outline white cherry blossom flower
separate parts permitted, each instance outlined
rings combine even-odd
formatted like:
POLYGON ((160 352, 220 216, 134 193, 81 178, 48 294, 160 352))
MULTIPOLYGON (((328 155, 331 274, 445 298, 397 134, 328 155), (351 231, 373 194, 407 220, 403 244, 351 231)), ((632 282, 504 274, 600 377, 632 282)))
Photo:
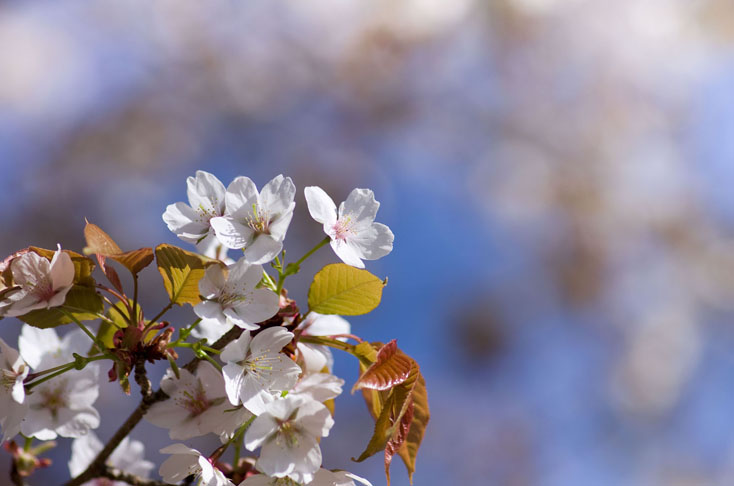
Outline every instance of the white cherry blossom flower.
POLYGON ((172 370, 168 369, 160 384, 161 388, 171 399, 153 404, 144 417, 149 421, 158 426, 170 429, 169 435, 172 440, 183 440, 209 433, 221 434, 230 434, 250 418, 251 414, 243 409, 234 409, 226 397, 224 380, 221 373, 209 362, 200 362, 194 375, 183 368, 179 370, 180 379, 176 378, 172 370))
POLYGON ((31 251, 24 253, 13 260, 10 266, 13 278, 14 284, 20 287, 19 290, 9 293, 6 298, 6 305, 3 306, 4 314, 11 317, 23 315, 33 310, 50 308, 63 305, 67 294, 73 284, 75 270, 70 256, 62 251, 59 244, 58 249, 54 254, 51 261, 31 251))
POLYGON ((386 225, 374 222, 379 205, 370 189, 353 189, 346 200, 339 205, 338 212, 334 202, 322 188, 315 186, 306 187, 304 191, 309 211, 313 219, 323 224, 323 230, 331 239, 331 246, 337 255, 344 263, 360 268, 364 268, 363 259, 370 260, 379 259, 392 251, 394 235, 386 225))
POLYGON ((188 447, 183 444, 178 443, 165 447, 159 452, 172 455, 159 467, 159 473, 162 477, 164 481, 170 484, 176 484, 188 476, 193 474, 200 481, 199 486, 234 486, 232 482, 218 469, 212 464, 208 458, 202 456, 200 452, 194 449, 188 447))
POLYGON ((21 357, 18 351, 8 345, 0 337, 0 427, 3 433, 0 443, 20 432, 20 424, 27 411, 26 396, 24 386, 24 381, 31 369, 21 357))
POLYGON ((203 171, 197 171, 195 177, 187 177, 187 192, 189 205, 179 202, 169 205, 162 217, 169 229, 184 241, 197 245, 201 250, 205 251, 216 244, 215 234, 210 225, 210 220, 215 217, 219 217, 225 214, 225 187, 217 177, 210 173, 203 171))
POLYGON ((263 271, 261 265, 249 265, 243 257, 230 267, 226 277, 222 268, 218 265, 212 265, 208 267, 203 278, 199 282, 199 291, 205 299, 194 307, 194 312, 203 319, 215 320, 223 327, 233 324, 245 329, 252 330, 258 329, 257 323, 261 322, 275 315, 279 309, 279 300, 277 295, 269 289, 261 288, 255 288, 263 276, 263 271))
POLYGON ((220 358, 225 364, 223 371, 227 396, 233 405, 241 403, 255 414, 259 414, 264 404, 272 399, 272 393, 277 393, 291 389, 295 384, 301 371, 301 367, 279 351, 293 339, 293 334, 282 327, 273 327, 262 330, 252 339, 249 332, 243 332, 241 336, 227 345, 222 351, 220 358))
MULTIPOLYGON (((307 336, 328 336, 344 334, 348 334, 352 331, 349 322, 337 315, 323 315, 313 312, 311 312, 304 321, 299 324, 298 329, 302 329, 302 335, 307 336)), ((307 373, 315 373, 320 372, 326 367, 330 372, 333 365, 333 356, 330 350, 327 346, 301 342, 300 340, 297 344, 299 360, 307 373)), ((345 338, 339 338, 341 341, 345 338)))
MULTIPOLYGON (((92 405, 98 397, 98 380, 99 368, 96 363, 90 363, 82 370, 73 370, 36 386, 26 399, 29 409, 21 425, 21 432, 27 436, 34 436, 40 440, 53 440, 59 435, 63 437, 80 437, 100 424, 100 415, 92 405)), ((38 329, 24 324, 19 341, 20 353, 27 363, 37 370, 49 369, 71 361, 74 352, 85 356, 91 344, 87 336, 80 330, 71 331, 63 339, 59 339, 54 329, 38 329)))
MULTIPOLYGON (((144 459, 144 443, 125 437, 120 443, 107 460, 107 464, 126 472, 147 479, 150 471, 156 466, 151 462, 144 459)), ((83 473, 92 462, 96 456, 103 448, 103 444, 91 430, 88 434, 74 440, 71 447, 72 451, 71 458, 68 464, 71 477, 75 477, 83 473)), ((121 481, 114 481, 104 478, 97 478, 82 484, 82 486, 127 486, 128 483, 121 481)))
POLYGON ((251 451, 261 447, 260 457, 255 465, 259 470, 272 477, 288 477, 300 483, 307 483, 313 480, 315 474, 321 466, 322 457, 318 439, 327 436, 334 422, 328 409, 319 402, 298 397, 287 396, 269 403, 265 409, 252 423, 245 434, 245 447, 251 451))
POLYGON ((21 356, 32 368, 40 370, 42 360, 51 367, 59 365, 73 361, 74 352, 85 357, 91 346, 91 339, 80 329, 76 329, 69 332, 61 339, 53 328, 43 329, 24 324, 21 329, 21 334, 19 338, 19 348, 21 356))
POLYGON ((293 215, 296 188, 291 179, 282 175, 278 175, 264 186, 260 193, 253 181, 246 177, 237 177, 228 187, 226 193, 226 215, 212 219, 211 224, 215 231, 217 239, 231 249, 244 249, 244 256, 249 263, 263 264, 271 261, 280 253, 285 235, 293 215))

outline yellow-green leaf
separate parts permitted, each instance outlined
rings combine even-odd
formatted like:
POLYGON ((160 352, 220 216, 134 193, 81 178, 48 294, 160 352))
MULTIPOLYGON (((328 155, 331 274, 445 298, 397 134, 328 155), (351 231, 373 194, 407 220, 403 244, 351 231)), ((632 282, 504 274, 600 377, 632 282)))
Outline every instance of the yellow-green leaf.
POLYGON ((384 282, 366 270, 355 268, 345 264, 338 263, 327 265, 316 274, 309 290, 308 299, 310 310, 323 314, 356 315, 366 314, 378 306, 381 300, 384 282))
POLYGON ((163 244, 156 247, 155 252, 158 269, 162 276, 166 290, 172 303, 180 305, 186 303, 193 305, 200 303, 198 283, 205 273, 205 267, 216 261, 168 244, 163 244))
MULTIPOLYGON (((80 321, 98 319, 97 313, 103 312, 103 301, 93 288, 81 285, 75 285, 69 290, 64 303, 63 308, 80 321)), ((39 328, 47 328, 54 327, 72 322, 70 318, 57 307, 49 309, 43 309, 35 310, 18 317, 22 321, 39 328)))

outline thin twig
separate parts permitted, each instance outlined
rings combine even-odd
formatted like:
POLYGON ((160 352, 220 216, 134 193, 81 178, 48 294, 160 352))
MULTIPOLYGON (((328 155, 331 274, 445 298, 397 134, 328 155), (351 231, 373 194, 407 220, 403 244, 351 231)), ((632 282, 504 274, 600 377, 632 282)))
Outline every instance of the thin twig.
MULTIPOLYGON (((119 428, 92 462, 83 473, 67 482, 64 486, 78 486, 94 478, 101 476, 107 467, 104 463, 119 444, 131 431, 139 422, 150 407, 154 403, 166 400, 170 397, 159 388, 159 389, 143 397, 139 405, 119 428)), ((241 328, 235 326, 211 346, 212 348, 220 350, 230 342, 239 337, 242 332, 241 328)), ((195 357, 182 367, 190 372, 193 372, 201 359, 195 357)), ((136 379, 138 374, 136 369, 136 379)))

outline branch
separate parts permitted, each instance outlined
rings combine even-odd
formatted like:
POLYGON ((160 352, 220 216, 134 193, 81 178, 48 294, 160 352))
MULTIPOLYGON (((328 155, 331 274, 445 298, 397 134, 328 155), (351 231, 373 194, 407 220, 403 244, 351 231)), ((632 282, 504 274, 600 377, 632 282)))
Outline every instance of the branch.
POLYGON ((164 482, 143 478, 120 470, 116 468, 105 466, 99 476, 102 477, 117 481, 122 481, 134 486, 171 486, 164 482))
MULTIPOLYGON (((64 486, 78 486, 99 476, 107 469, 105 462, 119 444, 131 431, 143 417, 152 404, 169 399, 169 397, 160 388, 154 392, 150 392, 150 384, 143 370, 142 377, 148 383, 147 396, 143 385, 140 386, 144 396, 137 408, 131 414, 115 433, 96 457, 83 473, 67 482, 64 486)), ((230 342, 239 337, 243 330, 235 326, 210 347, 220 350, 230 342)), ((195 357, 182 367, 192 373, 201 359, 195 357)), ((138 370, 136 369, 135 377, 138 381, 138 370)), ((161 483, 149 483, 152 485, 161 483)))

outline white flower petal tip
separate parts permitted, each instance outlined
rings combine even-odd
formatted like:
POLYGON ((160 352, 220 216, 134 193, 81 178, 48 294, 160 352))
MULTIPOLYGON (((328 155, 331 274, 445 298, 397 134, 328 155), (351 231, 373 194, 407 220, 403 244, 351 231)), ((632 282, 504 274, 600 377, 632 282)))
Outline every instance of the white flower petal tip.
POLYGON ((187 193, 190 205, 180 202, 168 206, 162 217, 168 228, 182 240, 192 244, 197 244, 214 235, 214 231, 210 223, 211 219, 225 215, 225 186, 213 175, 204 171, 197 171, 196 176, 187 178, 187 193))
POLYGON ((324 190, 316 186, 306 187, 304 191, 309 211, 313 219, 323 225, 324 232, 330 237, 332 248, 339 258, 346 264, 360 268, 364 268, 363 260, 376 260, 390 253, 393 248, 394 235, 386 225, 374 222, 379 206, 379 202, 375 200, 373 192, 368 189, 354 189, 347 198, 337 209, 333 201, 324 190))

